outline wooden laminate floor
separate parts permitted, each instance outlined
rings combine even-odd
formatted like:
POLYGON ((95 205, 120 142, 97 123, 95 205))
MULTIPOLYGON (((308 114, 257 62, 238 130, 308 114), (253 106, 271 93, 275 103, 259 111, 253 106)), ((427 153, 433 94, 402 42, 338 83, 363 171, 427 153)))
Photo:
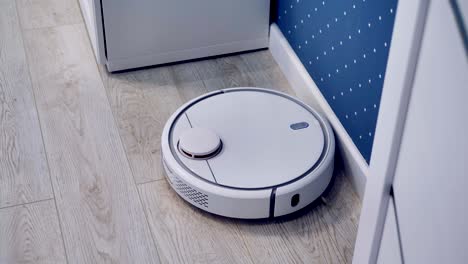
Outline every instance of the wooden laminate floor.
POLYGON ((73 0, 0 0, 0 263, 349 263, 352 257, 360 208, 359 200, 339 165, 335 171, 334 182, 325 196, 299 215, 272 221, 241 221, 210 215, 188 205, 173 192, 165 181, 160 161, 160 137, 164 123, 171 113, 188 100, 207 92, 228 87, 253 86, 270 88, 294 94, 268 50, 109 75, 104 66, 96 65, 77 2, 73 0))

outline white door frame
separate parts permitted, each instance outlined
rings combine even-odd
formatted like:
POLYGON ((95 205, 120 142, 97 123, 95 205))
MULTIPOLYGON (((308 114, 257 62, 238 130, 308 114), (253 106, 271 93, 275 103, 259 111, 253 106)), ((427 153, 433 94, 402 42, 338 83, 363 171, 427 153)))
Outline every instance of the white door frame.
POLYGON ((420 48, 429 1, 425 0, 400 0, 398 4, 391 44, 378 117, 373 147, 361 213, 358 232, 353 259, 353 263, 357 264, 366 263, 376 263, 386 215, 395 169, 409 101, 420 48))

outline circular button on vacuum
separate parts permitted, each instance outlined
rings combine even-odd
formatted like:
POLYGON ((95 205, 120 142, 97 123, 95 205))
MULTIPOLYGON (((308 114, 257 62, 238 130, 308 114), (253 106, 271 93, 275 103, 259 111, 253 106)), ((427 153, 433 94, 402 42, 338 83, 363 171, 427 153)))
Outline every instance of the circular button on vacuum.
POLYGON ((205 128, 201 128, 195 127, 183 132, 179 139, 179 149, 181 153, 190 158, 199 159, 207 159, 213 157, 219 153, 221 149, 222 145, 221 140, 217 134, 211 130, 205 128))

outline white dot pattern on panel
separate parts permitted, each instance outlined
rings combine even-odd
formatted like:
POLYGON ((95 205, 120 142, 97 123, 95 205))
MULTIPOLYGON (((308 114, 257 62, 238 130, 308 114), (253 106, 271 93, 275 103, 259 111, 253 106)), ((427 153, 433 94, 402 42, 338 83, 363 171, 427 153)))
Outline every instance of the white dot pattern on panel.
POLYGON ((276 8, 276 21, 279 27, 286 37, 311 76, 316 82, 320 90, 367 161, 369 161, 371 152, 378 111, 383 85, 397 3, 397 0, 377 1, 355 0, 334 1, 300 0, 278 0, 276 8))

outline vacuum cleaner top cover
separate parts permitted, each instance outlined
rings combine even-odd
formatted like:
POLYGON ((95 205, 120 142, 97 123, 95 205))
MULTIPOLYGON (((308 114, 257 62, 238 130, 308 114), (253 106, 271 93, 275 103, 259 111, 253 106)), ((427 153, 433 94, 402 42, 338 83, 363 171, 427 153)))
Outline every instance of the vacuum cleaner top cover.
POLYGON ((193 103, 181 111, 173 124, 169 134, 171 151, 180 164, 197 176, 215 184, 232 188, 245 189, 260 189, 283 185, 300 177, 312 169, 324 154, 326 144, 321 123, 317 119, 315 114, 310 111, 299 102, 285 96, 260 90, 231 90, 227 92, 217 93, 193 103))

